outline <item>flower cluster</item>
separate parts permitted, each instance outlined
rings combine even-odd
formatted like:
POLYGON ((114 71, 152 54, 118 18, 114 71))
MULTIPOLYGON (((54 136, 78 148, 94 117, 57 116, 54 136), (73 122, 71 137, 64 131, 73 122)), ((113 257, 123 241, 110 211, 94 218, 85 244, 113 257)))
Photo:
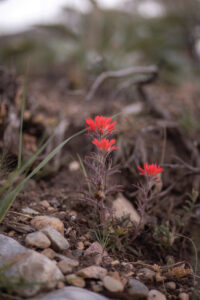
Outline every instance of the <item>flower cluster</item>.
POLYGON ((117 140, 113 139, 110 140, 105 137, 107 137, 112 134, 115 130, 115 126, 116 122, 112 122, 112 118, 110 118, 102 116, 96 116, 94 119, 90 118, 86 119, 86 127, 91 136, 94 138, 92 142, 93 144, 97 146, 98 150, 105 152, 110 152, 117 148, 113 146, 117 140))
POLYGON ((159 164, 158 167, 156 163, 154 164, 148 165, 148 163, 145 163, 144 165, 144 169, 143 169, 139 166, 136 167, 140 170, 140 175, 154 177, 160 173, 164 172, 163 171, 163 170, 160 166, 159 164))

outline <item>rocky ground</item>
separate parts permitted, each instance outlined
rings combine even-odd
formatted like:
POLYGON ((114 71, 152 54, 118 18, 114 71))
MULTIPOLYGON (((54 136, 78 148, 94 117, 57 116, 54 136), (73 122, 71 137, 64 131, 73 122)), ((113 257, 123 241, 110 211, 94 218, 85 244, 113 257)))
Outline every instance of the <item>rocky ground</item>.
MULTIPOLYGON (((1 299, 24 299, 40 300, 89 299, 93 300, 114 299, 143 299, 154 300, 177 299, 182 300, 199 299, 198 277, 191 242, 180 235, 194 239, 192 231, 198 224, 197 220, 199 203, 195 206, 192 217, 184 220, 184 226, 180 228, 174 225, 175 215, 185 216, 182 208, 187 197, 187 193, 191 193, 192 188, 199 189, 198 169, 193 170, 187 165, 193 164, 193 168, 199 168, 198 161, 199 138, 191 124, 185 123, 186 129, 190 130, 190 136, 185 139, 179 120, 184 108, 189 104, 197 116, 200 108, 195 102, 200 91, 190 83, 175 92, 159 84, 153 88, 148 88, 146 92, 149 97, 145 104, 136 94, 110 101, 104 96, 88 102, 78 95, 70 95, 63 85, 63 79, 49 80, 40 79, 32 80, 29 88, 29 100, 24 117, 24 156, 37 149, 37 142, 46 128, 48 133, 57 125, 57 137, 51 146, 85 126, 85 118, 96 114, 113 115, 119 112, 124 112, 118 117, 119 131, 117 135, 118 150, 113 158, 114 163, 121 163, 121 173, 111 178, 111 182, 123 184, 123 191, 112 194, 113 212, 118 220, 129 214, 128 220, 137 223, 139 215, 136 209, 136 194, 132 184, 137 182, 138 174, 136 170, 136 164, 143 161, 162 161, 162 165, 165 170, 158 192, 158 201, 151 209, 151 216, 154 221, 162 225, 168 221, 180 236, 175 238, 175 233, 170 232, 170 243, 166 244, 166 235, 155 238, 147 223, 140 237, 132 241, 131 232, 127 232, 128 222, 118 224, 117 231, 113 234, 108 243, 95 230, 89 205, 78 200, 77 192, 85 187, 80 164, 77 153, 82 157, 92 149, 85 135, 78 137, 65 147, 61 155, 54 159, 45 171, 29 182, 17 198, 0 227, 0 263, 1 299), (178 163, 174 158, 176 156, 181 158, 178 163), (189 169, 190 173, 184 172, 189 169)), ((16 149, 12 146, 11 157, 14 162, 16 149)), ((20 89, 14 99, 20 100, 20 89)))

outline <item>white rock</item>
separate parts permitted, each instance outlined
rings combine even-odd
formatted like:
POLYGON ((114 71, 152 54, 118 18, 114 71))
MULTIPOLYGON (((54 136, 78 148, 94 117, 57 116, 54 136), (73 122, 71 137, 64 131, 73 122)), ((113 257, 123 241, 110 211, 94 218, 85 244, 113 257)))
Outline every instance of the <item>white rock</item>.
POLYGON ((80 169, 80 165, 78 161, 72 161, 69 165, 69 170, 72 171, 76 171, 80 169))
POLYGON ((29 234, 28 234, 25 239, 25 242, 27 246, 32 246, 42 249, 48 248, 51 244, 50 240, 48 238, 44 233, 40 232, 34 232, 29 234))
POLYGON ((136 223, 137 224, 139 223, 140 219, 140 217, 136 210, 130 202, 120 193, 117 198, 113 203, 113 211, 114 217, 118 218, 122 218, 124 216, 129 215, 131 221, 136 223))

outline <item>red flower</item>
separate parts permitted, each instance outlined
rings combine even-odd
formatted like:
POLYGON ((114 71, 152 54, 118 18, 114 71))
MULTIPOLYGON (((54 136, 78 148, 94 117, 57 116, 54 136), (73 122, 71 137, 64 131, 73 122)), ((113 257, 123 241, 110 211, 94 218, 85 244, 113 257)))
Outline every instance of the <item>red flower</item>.
POLYGON ((115 148, 116 150, 116 147, 111 145, 115 144, 116 140, 114 139, 113 138, 110 142, 108 139, 105 138, 99 141, 98 139, 94 139, 92 143, 96 145, 99 150, 107 151, 110 152, 114 150, 115 148))
POLYGON ((159 166, 161 165, 157 166, 156 162, 155 164, 148 165, 148 163, 145 163, 144 165, 144 169, 143 169, 139 166, 136 167, 141 171, 140 174, 141 175, 146 176, 146 175, 154 177, 155 176, 158 174, 163 172, 163 169, 159 166))
POLYGON ((111 123, 112 119, 113 118, 110 118, 102 116, 96 116, 94 121, 90 118, 89 118, 86 120, 87 128, 89 131, 95 131, 97 130, 100 134, 107 133, 112 133, 115 128, 116 121, 111 123))

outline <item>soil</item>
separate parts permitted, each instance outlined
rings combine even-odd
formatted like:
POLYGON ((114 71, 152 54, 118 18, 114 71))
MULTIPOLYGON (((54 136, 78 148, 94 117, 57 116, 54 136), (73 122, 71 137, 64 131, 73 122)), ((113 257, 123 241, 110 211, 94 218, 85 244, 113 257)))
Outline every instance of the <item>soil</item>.
MULTIPOLYGON (((150 217, 155 220, 155 224, 170 225, 171 230, 175 230, 178 235, 172 243, 168 244, 162 235, 155 237, 150 227, 146 223, 144 230, 138 238, 132 239, 133 231, 128 231, 126 238, 120 237, 112 247, 108 245, 108 252, 110 260, 105 258, 101 265, 111 272, 118 272, 121 279, 128 278, 129 273, 136 278, 139 270, 146 267, 157 272, 157 279, 152 282, 141 276, 138 279, 146 284, 149 289, 156 289, 162 292, 170 299, 177 299, 181 291, 193 296, 193 299, 198 299, 198 275, 195 271, 194 250, 190 240, 182 236, 192 239, 198 227, 199 197, 190 216, 180 228, 176 225, 175 216, 184 216, 184 206, 193 188, 199 192, 200 144, 199 128, 194 121, 200 117, 199 89, 191 81, 180 87, 169 87, 157 82, 144 89, 147 100, 141 99, 134 90, 129 93, 121 95, 114 99, 103 89, 92 101, 85 101, 83 96, 69 95, 67 88, 62 84, 63 78, 50 78, 46 77, 29 79, 28 94, 29 104, 25 116, 31 113, 34 117, 25 119, 24 132, 28 137, 24 146, 29 153, 33 148, 29 145, 37 145, 42 135, 44 128, 51 130, 59 118, 66 119, 68 124, 64 137, 67 137, 83 128, 87 117, 98 115, 112 116, 120 112, 126 107, 138 103, 142 104, 141 112, 137 114, 119 114, 117 118, 118 126, 118 132, 116 136, 118 149, 113 154, 113 163, 120 164, 120 174, 113 175, 110 182, 123 184, 123 195, 136 206, 136 190, 133 185, 141 180, 138 175, 136 164, 142 165, 145 161, 161 163, 164 169, 159 195, 149 210, 150 217), (186 270, 191 270, 191 274, 170 274, 169 270, 173 270, 176 266, 183 266, 184 262, 186 270), (184 121, 183 115, 189 106, 192 116, 192 120, 184 121), (166 289, 165 285, 168 280, 176 283, 176 290, 166 289), (112 265, 111 260, 118 260, 120 264, 112 265), (156 108, 149 104, 149 99, 155 104, 156 108), (38 123, 32 120, 37 117, 38 123)), ((83 236, 87 236, 87 245, 95 241, 93 220, 90 214, 90 207, 84 202, 80 202, 78 192, 86 188, 81 169, 70 170, 70 162, 78 161, 77 154, 82 158, 94 148, 85 134, 84 134, 75 138, 63 149, 59 167, 56 171, 49 170, 31 180, 17 198, 3 222, 0 231, 24 244, 26 234, 32 230, 30 225, 31 217, 22 213, 22 209, 28 207, 38 211, 40 215, 48 215, 57 217, 65 223, 65 236, 69 241, 71 250, 66 250, 65 254, 76 258, 78 242, 83 241, 83 236), (43 206, 43 200, 49 201, 50 210, 43 206)), ((81 255, 79 269, 93 264, 93 257, 86 258, 81 255)), ((123 293, 117 295, 117 299, 130 299, 126 289, 123 293)), ((104 291, 100 292, 108 297, 116 299, 116 294, 104 291)), ((93 284, 88 279, 86 288, 91 289, 93 284)), ((112 199, 116 198, 117 193, 113 193, 112 199)))

